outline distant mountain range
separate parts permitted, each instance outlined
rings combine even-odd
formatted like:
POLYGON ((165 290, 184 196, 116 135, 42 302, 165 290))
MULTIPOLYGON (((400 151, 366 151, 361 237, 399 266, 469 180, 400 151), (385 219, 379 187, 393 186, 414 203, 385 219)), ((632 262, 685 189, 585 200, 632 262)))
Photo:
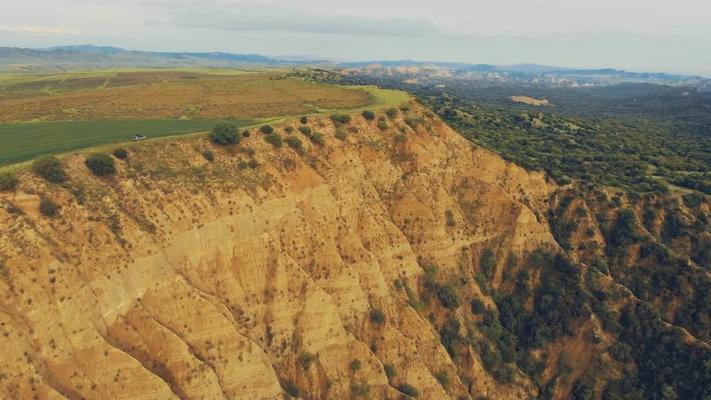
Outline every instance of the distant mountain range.
POLYGON ((286 56, 272 57, 255 54, 239 54, 220 52, 160 52, 127 50, 111 46, 74 45, 39 49, 0 47, 0 71, 34 71, 39 72, 102 68, 133 67, 224 67, 257 66, 296 66, 315 65, 341 69, 346 71, 386 76, 397 75, 417 80, 426 80, 435 77, 445 77, 477 81, 483 84, 503 84, 507 83, 573 87, 580 86, 597 86, 631 82, 694 86, 700 90, 711 91, 711 80, 702 77, 663 73, 640 73, 609 68, 595 69, 581 69, 531 64, 503 65, 475 64, 444 62, 427 62, 410 60, 350 62, 337 62, 325 59, 286 56))

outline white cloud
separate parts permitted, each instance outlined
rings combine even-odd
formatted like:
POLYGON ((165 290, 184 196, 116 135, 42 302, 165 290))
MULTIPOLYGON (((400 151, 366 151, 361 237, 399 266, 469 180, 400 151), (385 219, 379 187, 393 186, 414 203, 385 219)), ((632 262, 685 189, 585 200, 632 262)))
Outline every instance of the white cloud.
POLYGON ((40 26, 24 25, 26 26, 8 27, 0 27, 0 32, 15 33, 37 34, 44 35, 79 35, 83 32, 78 29, 72 29, 61 26, 56 27, 50 26, 40 26))

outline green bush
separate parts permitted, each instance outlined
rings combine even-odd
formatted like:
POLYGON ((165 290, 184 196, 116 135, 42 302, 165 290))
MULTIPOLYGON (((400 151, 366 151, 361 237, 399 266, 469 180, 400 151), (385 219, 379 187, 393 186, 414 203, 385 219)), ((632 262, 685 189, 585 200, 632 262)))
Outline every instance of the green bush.
POLYGON ((277 148, 281 147, 283 144, 283 140, 281 136, 277 133, 273 132, 264 137, 264 140, 272 145, 277 148))
POLYGON ((17 178, 13 174, 5 172, 7 173, 0 173, 0 191, 12 191, 16 188, 17 184, 17 178))
POLYGON ((351 116, 346 114, 335 114, 330 116, 332 117, 331 118, 334 123, 342 124, 346 124, 350 122, 351 120, 351 116))
POLYGON ((384 364, 384 371, 388 380, 389 380, 396 376, 398 374, 397 373, 393 365, 391 364, 384 364))
POLYGON ((43 197, 40 201, 39 208, 40 212, 44 215, 48 217, 53 217, 57 215, 59 207, 55 202, 47 198, 43 197))
POLYGON ((114 158, 115 157, 122 160, 126 159, 128 156, 128 155, 127 151, 123 148, 118 148, 113 151, 114 158))
POLYGON ((370 121, 374 120, 376 116, 375 113, 369 110, 366 110, 362 112, 362 116, 367 120, 370 121))
POLYGON ((210 162, 214 161, 214 153, 209 150, 205 150, 201 152, 204 159, 210 162))
POLYGON ((308 370, 311 364, 316 360, 316 356, 314 354, 306 352, 304 352, 300 354, 298 358, 300 363, 304 370, 308 370))
POLYGON ((386 130, 390 127, 389 126, 386 120, 381 118, 379 120, 377 125, 380 130, 386 130))
POLYGON ((347 131, 342 127, 338 127, 335 132, 334 136, 338 139, 342 141, 345 141, 348 135, 347 131))
POLYGON ((379 309, 372 309, 370 312, 370 319, 373 323, 377 324, 381 324, 385 322, 385 316, 383 312, 379 309))
POLYGON ((66 176, 61 163, 60 160, 53 156, 45 156, 38 159, 33 163, 32 168, 33 172, 42 177, 49 182, 54 183, 60 183, 66 181, 66 176))
POLYGON ((300 119, 300 123, 303 124, 307 124, 308 122, 308 118, 306 116, 302 116, 300 119))
POLYGON ((214 143, 220 145, 224 145, 235 144, 239 142, 240 138, 238 134, 237 127, 233 124, 225 122, 220 122, 215 125, 212 129, 209 135, 210 140, 214 143))
POLYGON ((268 134, 266 135, 273 133, 274 131, 273 127, 269 125, 264 125, 260 127, 260 131, 264 134, 268 134))
POLYGON ((359 359, 354 359, 349 365, 350 370, 354 373, 361 369, 362 365, 362 364, 359 359))
POLYGON ((496 259, 495 255, 491 249, 487 248, 482 252, 480 259, 480 268, 483 273, 487 279, 491 279, 493 276, 494 268, 496 263, 496 259))
POLYGON ((298 129, 300 132, 306 136, 311 136, 312 132, 311 128, 307 126, 300 126, 298 129))
POLYGON ((391 119, 397 117, 397 116, 399 112, 397 109, 397 108, 392 107, 385 110, 385 114, 391 119))
POLYGON ((85 161, 85 165, 91 170, 94 175, 99 176, 104 176, 116 174, 116 170, 114 160, 108 154, 104 153, 96 153, 87 157, 85 161))
POLYGON ((242 134, 243 137, 246 138, 250 137, 251 135, 250 131, 246 129, 246 130, 243 131, 242 134))
POLYGON ((439 383, 444 389, 448 391, 451 387, 451 381, 448 375, 445 370, 440 370, 434 374, 434 376, 439 383))
POLYGON ((411 397, 417 398, 419 394, 418 390, 413 386, 409 384, 405 383, 403 383, 398 386, 398 390, 404 394, 405 394, 411 397))
POLYGON ((325 140, 324 136, 320 133, 314 133, 310 138, 312 142, 322 146, 325 145, 325 140))
POLYGON ((288 146, 293 149, 298 153, 300 154, 304 152, 303 142, 297 137, 293 136, 288 136, 285 140, 288 146))

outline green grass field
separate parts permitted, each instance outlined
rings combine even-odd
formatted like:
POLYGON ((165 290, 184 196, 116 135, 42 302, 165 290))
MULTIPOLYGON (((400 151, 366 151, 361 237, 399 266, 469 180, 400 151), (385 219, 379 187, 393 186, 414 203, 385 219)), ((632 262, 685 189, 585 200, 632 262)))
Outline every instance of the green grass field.
MULTIPOLYGON (((0 165, 26 160, 43 154, 58 153, 95 146, 130 141, 134 134, 141 133, 151 138, 182 134, 207 130, 217 121, 213 120, 123 120, 119 121, 81 121, 30 123, 20 123, 0 124, 0 165)), ((246 126, 254 123, 254 120, 245 119, 233 121, 237 126, 246 126)))
POLYGON ((153 138, 194 133, 208 130, 220 119, 231 119, 240 127, 263 123, 277 123, 304 115, 319 115, 340 112, 359 112, 366 109, 375 110, 399 105, 411 99, 408 93, 369 86, 358 87, 331 85, 307 82, 297 78, 287 78, 276 70, 268 72, 252 72, 237 70, 195 71, 183 69, 158 70, 150 69, 38 75, 26 74, 0 75, 0 118, 0 147, 0 166, 26 161, 43 154, 54 154, 110 144, 130 141, 134 134, 141 133, 153 138))

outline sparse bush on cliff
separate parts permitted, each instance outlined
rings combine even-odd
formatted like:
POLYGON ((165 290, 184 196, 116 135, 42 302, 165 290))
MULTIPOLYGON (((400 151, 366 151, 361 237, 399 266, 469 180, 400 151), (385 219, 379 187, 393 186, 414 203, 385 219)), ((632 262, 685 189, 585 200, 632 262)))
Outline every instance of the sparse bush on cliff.
POLYGON ((313 133, 310 138, 312 142, 322 146, 325 145, 325 140, 324 136, 320 133, 313 133))
POLYGON ((224 145, 235 144, 239 142, 240 138, 238 134, 237 127, 233 124, 226 122, 220 122, 213 127, 209 135, 210 140, 214 143, 220 145, 224 145))
POLYGON ((44 156, 35 161, 32 166, 32 171, 49 182, 54 183, 60 183, 66 181, 66 175, 60 160, 53 156, 44 156))
POLYGON ((398 390, 404 394, 408 395, 408 396, 416 398, 420 395, 418 391, 415 387, 411 385, 406 383, 403 383, 398 386, 398 390))
POLYGON ((13 174, 5 172, 7 173, 0 173, 0 191, 12 191, 16 189, 17 183, 17 178, 13 174))
POLYGON ((382 118, 378 120, 378 124, 377 125, 380 130, 386 130, 390 127, 389 126, 387 122, 384 118, 382 118))
POLYGON ((370 321, 376 324, 381 324, 385 322, 385 316, 383 312, 379 309, 372 309, 370 312, 370 321))
POLYGON ((346 124, 350 122, 351 122, 351 116, 346 114, 333 114, 335 115, 331 115, 331 118, 334 123, 341 124, 346 124))
POLYGON ((312 363, 316 360, 316 356, 314 354, 306 352, 304 352, 300 354, 298 358, 299 362, 304 370, 308 370, 312 363))
POLYGON ((335 132, 334 136, 338 139, 342 141, 345 141, 348 135, 347 130, 342 127, 338 127, 335 132))
POLYGON ((298 128, 300 132, 306 136, 311 136, 312 132, 311 128, 307 126, 301 126, 298 128))
POLYGON ((285 140, 288 146, 296 151, 297 153, 302 154, 304 151, 303 143, 298 137, 292 136, 288 136, 285 140))
POLYGON ((370 121, 374 120, 376 116, 375 113, 369 110, 366 110, 362 112, 362 116, 367 120, 370 121))
POLYGON ((115 174, 116 170, 114 161, 112 157, 105 153, 96 153, 86 157, 85 164, 95 176, 106 176, 115 174))
POLYGON ((214 155, 212 151, 209 150, 205 150, 201 152, 204 159, 210 162, 214 161, 214 155))
POLYGON ((114 158, 115 157, 122 160, 126 159, 128 156, 128 155, 127 151, 123 148, 118 148, 113 151, 114 158))
POLYGON ((264 140, 272 145, 277 148, 279 148, 283 145, 283 141, 282 136, 275 132, 273 132, 264 137, 264 140))
POLYGON ((39 207, 40 213, 48 217, 53 217, 57 215, 59 207, 55 202, 50 199, 43 197, 40 201, 39 207))
POLYGON ((354 373, 360 370, 362 366, 361 360, 355 359, 349 365, 350 370, 354 373))

